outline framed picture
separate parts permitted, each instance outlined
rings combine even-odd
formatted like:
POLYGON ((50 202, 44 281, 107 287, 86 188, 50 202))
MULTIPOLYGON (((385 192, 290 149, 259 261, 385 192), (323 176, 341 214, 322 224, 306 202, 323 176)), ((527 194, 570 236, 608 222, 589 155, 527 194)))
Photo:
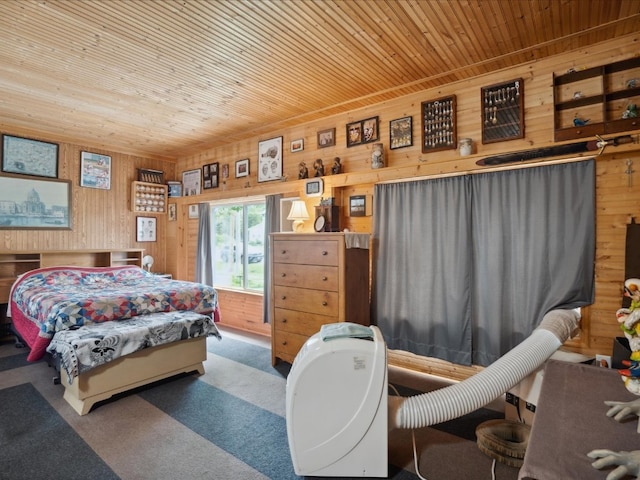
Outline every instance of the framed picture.
POLYGON ((183 172, 182 180, 184 193, 184 196, 188 196, 199 195, 201 192, 201 169, 196 169, 183 172))
POLYGON ((227 179, 229 176, 229 164, 224 164, 222 167, 222 177, 223 179, 227 179))
POLYGON ((514 139, 524 138, 524 83, 522 78, 481 88, 482 122, 482 143, 485 144, 514 139))
POLYGON ((290 152, 294 153, 296 152, 303 151, 304 149, 304 139, 299 139, 291 141, 290 146, 290 152))
POLYGON ((362 143, 362 121, 357 121, 359 122, 355 122, 347 124, 346 129, 347 147, 351 147, 362 143))
POLYGON ((390 121, 389 127, 390 137, 390 149, 396 149, 411 146, 413 145, 412 136, 412 117, 409 116, 390 121))
POLYGON ((168 206, 168 220, 171 221, 176 221, 177 219, 177 204, 173 203, 169 203, 168 206))
POLYGON ((368 143, 380 140, 379 139, 379 121, 378 116, 363 120, 362 124, 363 124, 362 132, 363 139, 362 143, 368 143))
POLYGON ((355 196, 349 196, 349 217, 362 217, 366 216, 366 195, 357 195, 355 196))
POLYGON ((305 185, 305 193, 307 197, 317 197, 323 195, 323 180, 320 178, 314 178, 307 181, 305 185))
POLYGON ((195 219, 199 218, 199 211, 198 204, 193 204, 188 206, 188 217, 191 219, 195 219))
POLYGON ((0 183, 0 229, 71 229, 71 181, 65 180, 44 180, 14 176, 0 176, 0 183))
POLYGON ((278 180, 282 179, 283 166, 282 145, 283 137, 276 137, 271 139, 259 142, 258 153, 258 182, 278 180))
POLYGON ((332 129, 327 129, 317 132, 317 140, 318 148, 324 148, 326 147, 335 146, 335 134, 336 128, 330 128, 332 129))
POLYGON ((379 118, 378 116, 346 124, 347 147, 370 143, 379 140, 379 118))
POLYGON ((136 217, 136 242, 156 242, 156 217, 136 217))
POLYGON ((203 166, 203 188, 206 189, 217 188, 219 185, 219 161, 214 163, 208 164, 203 166))
POLYGON ((245 177, 249 175, 249 159, 242 159, 244 160, 240 160, 236 161, 235 166, 235 177, 238 178, 245 177))
POLYGON ((111 158, 110 156, 87 152, 82 151, 81 154, 81 171, 80 186, 84 187, 108 190, 110 189, 111 165, 111 158))
POLYGON ((40 141, 19 137, 7 135, 2 135, 3 139, 2 146, 2 172, 53 178, 58 178, 58 144, 40 141))
POLYGON ((168 197, 181 197, 182 195, 182 183, 177 181, 169 181, 167 182, 168 188, 168 197))
POLYGON ((457 149, 456 116, 456 96, 454 95, 421 103, 422 130, 422 153, 426 153, 453 149, 457 149))

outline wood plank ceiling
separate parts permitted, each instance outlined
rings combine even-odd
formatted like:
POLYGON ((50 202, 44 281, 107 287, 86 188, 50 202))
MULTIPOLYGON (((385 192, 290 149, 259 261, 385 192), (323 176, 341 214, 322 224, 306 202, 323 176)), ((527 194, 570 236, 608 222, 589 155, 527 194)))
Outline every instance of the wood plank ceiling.
POLYGON ((566 51, 637 31, 640 24, 640 0, 97 0, 3 0, 0 18, 0 130, 42 131, 53 139, 143 156, 173 158, 331 115, 566 51))

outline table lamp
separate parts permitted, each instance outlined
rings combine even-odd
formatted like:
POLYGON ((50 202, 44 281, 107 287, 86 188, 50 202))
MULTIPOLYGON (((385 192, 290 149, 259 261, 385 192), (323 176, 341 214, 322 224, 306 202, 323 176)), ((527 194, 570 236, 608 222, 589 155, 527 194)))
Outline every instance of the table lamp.
POLYGON ((289 220, 293 220, 293 228, 295 232, 301 232, 303 228, 304 221, 310 218, 307 210, 305 202, 300 200, 296 200, 292 202, 292 206, 287 218, 289 220))

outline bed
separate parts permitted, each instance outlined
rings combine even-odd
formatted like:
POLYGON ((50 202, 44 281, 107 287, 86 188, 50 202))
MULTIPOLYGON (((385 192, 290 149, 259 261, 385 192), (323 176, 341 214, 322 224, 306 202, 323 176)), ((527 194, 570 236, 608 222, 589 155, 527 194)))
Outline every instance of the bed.
POLYGON ((95 403, 127 390, 184 372, 197 371, 204 374, 202 362, 206 359, 206 336, 220 336, 215 324, 220 316, 216 289, 203 284, 161 278, 136 266, 100 267, 65 267, 34 269, 20 276, 11 289, 9 312, 15 332, 30 349, 28 361, 38 361, 46 355, 60 368, 60 380, 65 389, 64 397, 80 415, 87 414, 95 403))

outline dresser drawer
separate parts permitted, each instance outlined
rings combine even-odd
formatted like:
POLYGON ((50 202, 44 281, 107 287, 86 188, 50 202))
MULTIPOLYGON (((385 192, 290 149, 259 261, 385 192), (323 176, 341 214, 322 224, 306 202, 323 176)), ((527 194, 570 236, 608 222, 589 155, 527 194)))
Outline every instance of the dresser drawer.
POLYGON ((333 291, 338 291, 339 279, 337 266, 309 265, 296 265, 285 263, 273 263, 273 279, 274 285, 290 286, 295 287, 333 291))
POLYGON ((276 330, 273 335, 272 342, 272 346, 275 356, 291 363, 292 363, 297 354, 309 337, 304 335, 280 331, 276 330))
POLYGON ((274 307, 281 308, 334 317, 339 316, 339 293, 319 290, 312 290, 292 287, 274 286, 274 307))
POLYGON ((316 265, 338 265, 338 257, 339 245, 336 240, 307 240, 303 241, 287 240, 281 240, 279 239, 274 241, 273 254, 273 262, 278 263, 286 263, 316 265))
POLYGON ((338 320, 336 317, 321 315, 310 313, 284 309, 276 308, 274 312, 273 326, 276 330, 304 335, 308 337, 320 331, 322 325, 330 323, 334 323, 338 320))

